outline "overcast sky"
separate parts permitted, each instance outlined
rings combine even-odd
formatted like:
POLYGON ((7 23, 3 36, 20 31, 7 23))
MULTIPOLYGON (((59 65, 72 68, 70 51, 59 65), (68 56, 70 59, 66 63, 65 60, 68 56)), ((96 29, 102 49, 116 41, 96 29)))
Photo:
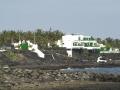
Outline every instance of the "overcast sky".
POLYGON ((97 37, 108 37, 119 38, 120 40, 120 0, 0 0, 0 30, 7 29, 14 29, 19 30, 17 29, 30 30, 34 30, 38 28, 42 28, 48 30, 49 30, 50 27, 55 30, 58 29, 68 34, 73 33, 88 35, 91 35, 97 37))

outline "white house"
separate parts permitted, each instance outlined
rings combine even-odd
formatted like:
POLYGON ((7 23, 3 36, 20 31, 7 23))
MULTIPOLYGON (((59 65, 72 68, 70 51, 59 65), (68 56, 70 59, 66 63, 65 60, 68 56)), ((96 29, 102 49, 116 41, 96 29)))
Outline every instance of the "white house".
POLYGON ((97 49, 101 49, 101 47, 105 47, 105 45, 101 44, 100 44, 91 36, 77 35, 66 35, 62 36, 62 39, 57 41, 57 43, 56 44, 60 47, 65 47, 67 50, 68 56, 71 56, 72 58, 72 49, 86 49, 90 50, 97 49))

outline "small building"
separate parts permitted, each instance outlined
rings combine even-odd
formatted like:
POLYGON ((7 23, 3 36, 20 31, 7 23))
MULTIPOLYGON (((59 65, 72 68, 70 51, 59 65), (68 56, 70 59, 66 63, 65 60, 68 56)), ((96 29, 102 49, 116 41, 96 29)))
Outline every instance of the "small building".
POLYGON ((13 45, 15 49, 20 50, 28 50, 33 52, 37 54, 39 57, 44 58, 45 58, 45 54, 40 50, 38 49, 38 45, 33 43, 28 40, 27 41, 23 40, 24 41, 20 41, 17 43, 12 43, 12 45, 13 45))

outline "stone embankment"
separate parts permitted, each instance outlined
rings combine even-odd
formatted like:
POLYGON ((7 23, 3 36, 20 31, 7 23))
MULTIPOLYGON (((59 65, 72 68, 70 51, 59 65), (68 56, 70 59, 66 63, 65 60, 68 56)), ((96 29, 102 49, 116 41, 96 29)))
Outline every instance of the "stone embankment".
MULTIPOLYGON (((114 62, 104 63, 99 64, 94 61, 85 61, 78 59, 74 58, 70 58, 65 55, 62 55, 55 52, 47 54, 45 59, 40 58, 34 53, 28 51, 24 52, 18 52, 20 51, 15 52, 11 51, 7 51, 9 52, 0 53, 0 90, 15 90, 13 89, 19 90, 28 88, 27 90, 31 90, 29 88, 33 88, 35 87, 42 88, 54 86, 56 88, 56 86, 60 86, 60 89, 58 89, 56 90, 61 90, 61 85, 69 90, 68 87, 72 86, 72 88, 76 88, 76 85, 81 86, 80 84, 87 81, 88 82, 86 87, 89 87, 90 82, 94 82, 96 88, 96 82, 100 83, 100 82, 104 85, 102 86, 106 86, 105 82, 113 82, 111 85, 109 85, 110 83, 107 84, 108 86, 112 86, 114 82, 115 87, 118 86, 120 86, 120 75, 112 74, 102 74, 98 73, 80 72, 64 72, 58 69, 60 69, 70 67, 78 67, 82 68, 87 67, 93 67, 120 66, 120 60, 118 60, 116 64, 114 60, 114 62)), ((96 89, 83 89, 86 90, 98 90, 96 89)), ((51 89, 43 89, 44 90, 49 90, 51 89)), ((70 89, 73 90, 78 90, 76 89, 70 89)), ((51 90, 54 90, 53 87, 51 90)), ((66 90, 63 88, 62 90, 66 90)), ((42 89, 38 89, 38 90, 42 90, 42 89)), ((99 88, 101 86, 100 84, 99 88)), ((120 88, 118 89, 119 90, 120 90, 120 88)), ((37 89, 32 89, 35 90, 37 89)), ((100 90, 102 89, 97 89, 100 90)))
POLYGON ((79 81, 81 82, 86 81, 105 82, 120 82, 120 75, 110 74, 100 74, 96 73, 80 72, 73 72, 69 73, 67 72, 63 72, 59 70, 48 70, 32 69, 22 69, 18 68, 14 69, 7 66, 5 66, 0 69, 0 90, 5 90, 16 89, 27 86, 30 87, 41 87, 41 83, 55 82, 55 81, 59 82, 64 81, 64 82, 79 81))

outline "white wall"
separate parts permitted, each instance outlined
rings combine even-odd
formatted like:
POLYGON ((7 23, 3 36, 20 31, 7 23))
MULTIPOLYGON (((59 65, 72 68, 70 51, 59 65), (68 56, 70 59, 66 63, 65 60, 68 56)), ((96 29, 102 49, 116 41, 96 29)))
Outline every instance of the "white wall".
MULTIPOLYGON (((83 46, 73 46, 74 41, 75 42, 77 42, 82 43, 80 42, 87 43, 95 43, 99 45, 96 40, 89 40, 91 41, 87 40, 84 41, 83 38, 91 38, 91 36, 75 35, 64 35, 63 37, 62 35, 62 40, 60 40, 62 41, 58 40, 58 44, 56 44, 60 47, 64 47, 68 49, 75 48, 84 48, 84 47, 84 43, 83 46)), ((99 49, 98 45, 97 47, 85 47, 87 49, 99 49)))

